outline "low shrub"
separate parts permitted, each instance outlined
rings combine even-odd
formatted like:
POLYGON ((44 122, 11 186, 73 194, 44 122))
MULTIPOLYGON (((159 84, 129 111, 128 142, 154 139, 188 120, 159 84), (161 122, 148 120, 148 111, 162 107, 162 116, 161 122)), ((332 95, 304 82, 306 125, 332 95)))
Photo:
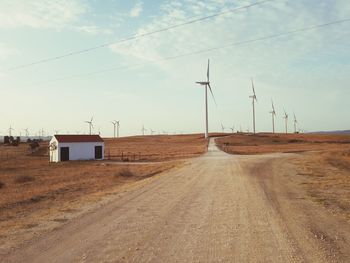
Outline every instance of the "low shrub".
POLYGON ((21 175, 16 177, 15 178, 15 183, 23 183, 30 182, 35 180, 35 178, 30 176, 25 175, 21 175))
POLYGON ((118 176, 125 177, 131 177, 135 176, 133 172, 132 172, 128 169, 123 169, 117 173, 118 176))

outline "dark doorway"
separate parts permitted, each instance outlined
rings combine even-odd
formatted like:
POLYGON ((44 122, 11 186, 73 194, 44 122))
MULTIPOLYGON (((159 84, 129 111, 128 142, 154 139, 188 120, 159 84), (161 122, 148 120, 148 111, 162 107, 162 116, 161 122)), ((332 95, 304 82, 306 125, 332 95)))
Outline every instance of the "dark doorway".
POLYGON ((95 159, 102 159, 102 146, 95 146, 95 159))
POLYGON ((61 161, 69 161, 69 147, 61 147, 60 149, 61 161))

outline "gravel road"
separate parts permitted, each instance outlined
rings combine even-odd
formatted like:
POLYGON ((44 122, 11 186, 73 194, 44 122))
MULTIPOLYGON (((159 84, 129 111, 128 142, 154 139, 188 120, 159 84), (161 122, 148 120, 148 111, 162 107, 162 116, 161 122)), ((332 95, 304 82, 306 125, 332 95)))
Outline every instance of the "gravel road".
POLYGON ((168 172, 143 186, 130 191, 98 209, 71 221, 61 227, 34 240, 11 252, 0 261, 7 262, 209 262, 328 262, 322 251, 318 251, 306 242, 299 240, 298 236, 309 236, 305 233, 297 233, 308 230, 303 228, 295 230, 289 226, 284 219, 287 215, 282 216, 265 193, 263 188, 256 178, 257 174, 252 174, 242 163, 260 162, 277 156, 232 156, 218 150, 211 140, 208 153, 201 157, 189 160, 187 165, 168 172))

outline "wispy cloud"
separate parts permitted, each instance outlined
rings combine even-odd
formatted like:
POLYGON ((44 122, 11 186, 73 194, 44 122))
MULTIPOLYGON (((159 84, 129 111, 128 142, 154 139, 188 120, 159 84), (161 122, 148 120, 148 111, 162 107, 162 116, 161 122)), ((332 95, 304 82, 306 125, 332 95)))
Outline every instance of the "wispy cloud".
POLYGON ((9 48, 9 47, 2 43, 0 43, 0 60, 3 59, 5 59, 15 52, 16 51, 12 48, 9 48))
MULTIPOLYGON (((115 45, 111 47, 112 51, 119 54, 144 60, 154 60, 159 58, 223 45, 229 43, 242 41, 305 27, 343 18, 343 7, 349 6, 346 0, 338 0, 336 5, 331 8, 323 5, 315 11, 315 5, 319 5, 317 1, 312 0, 313 3, 308 3, 280 1, 276 1, 249 9, 232 13, 209 20, 143 38, 123 45, 115 45)), ((282 38, 284 52, 271 48, 266 51, 266 45, 269 41, 262 42, 254 45, 241 47, 235 50, 234 56, 249 57, 249 61, 262 66, 267 62, 261 56, 276 58, 276 63, 287 62, 294 58, 298 58, 311 50, 321 49, 329 36, 329 30, 319 30, 310 32, 301 36, 289 37, 293 41, 286 41, 286 38, 282 38)), ((205 3, 191 0, 178 0, 176 1, 166 1, 161 7, 161 15, 155 18, 151 23, 144 25, 138 29, 138 33, 150 32, 174 24, 180 23, 195 16, 204 16, 234 8, 239 6, 246 5, 246 1, 234 2, 227 0, 209 0, 205 3)), ((334 32, 344 32, 344 26, 340 26, 330 29, 334 32)), ((280 45, 278 40, 270 41, 271 47, 280 45)))
POLYGON ((143 8, 143 3, 141 2, 137 2, 133 8, 131 9, 130 13, 130 17, 136 17, 140 16, 141 12, 142 14, 143 8))
POLYGON ((86 33, 91 35, 104 34, 110 35, 113 34, 113 30, 108 28, 105 28, 94 25, 83 25, 81 26, 77 26, 73 27, 73 29, 79 32, 81 32, 86 33))
POLYGON ((77 20, 79 16, 86 11, 86 6, 79 0, 63 0, 59 1, 43 0, 30 1, 14 0, 4 0, 0 2, 0 28, 17 28, 21 27, 40 28, 51 28, 60 29, 77 20))

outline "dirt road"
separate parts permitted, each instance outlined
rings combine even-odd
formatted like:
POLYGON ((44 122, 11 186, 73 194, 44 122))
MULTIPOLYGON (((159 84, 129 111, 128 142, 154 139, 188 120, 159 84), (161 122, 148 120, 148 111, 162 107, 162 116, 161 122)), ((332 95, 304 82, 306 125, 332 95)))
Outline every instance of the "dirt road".
MULTIPOLYGON (((282 211, 263 187, 259 178, 259 172, 252 173, 251 164, 259 165, 279 155, 259 156, 232 156, 219 151, 211 140, 208 153, 201 157, 187 161, 188 165, 163 175, 144 186, 128 192, 101 208, 69 222, 63 226, 22 246, 0 257, 1 262, 315 262, 346 261, 342 254, 330 255, 329 251, 324 249, 321 240, 302 224, 295 226, 290 222, 291 218, 301 219, 300 222, 307 221, 303 214, 295 214, 292 207, 286 211, 282 211)), ((342 242, 346 244, 349 240, 345 237, 342 242)))

